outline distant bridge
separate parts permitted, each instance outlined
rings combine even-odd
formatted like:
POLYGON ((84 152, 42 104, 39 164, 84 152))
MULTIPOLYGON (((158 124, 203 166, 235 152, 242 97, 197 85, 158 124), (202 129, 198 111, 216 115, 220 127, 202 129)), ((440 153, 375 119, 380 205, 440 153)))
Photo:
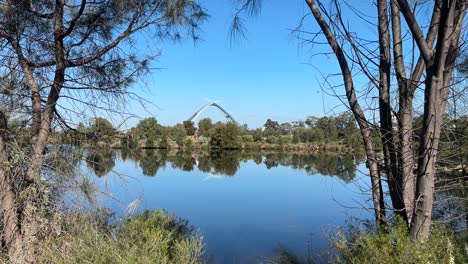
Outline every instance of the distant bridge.
POLYGON ((194 122, 205 110, 211 106, 213 106, 217 108, 222 111, 225 115, 226 118, 231 121, 238 126, 241 127, 241 125, 235 120, 231 114, 230 114, 223 108, 218 104, 221 101, 210 101, 210 102, 201 108, 192 115, 188 120, 194 122))

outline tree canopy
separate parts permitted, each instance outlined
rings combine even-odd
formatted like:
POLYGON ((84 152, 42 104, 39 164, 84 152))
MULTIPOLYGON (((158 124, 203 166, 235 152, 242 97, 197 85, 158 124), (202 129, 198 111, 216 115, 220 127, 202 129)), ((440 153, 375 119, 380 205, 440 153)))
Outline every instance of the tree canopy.
POLYGON ((40 217, 35 204, 40 201, 37 187, 39 183, 46 150, 52 128, 58 125, 65 129, 72 129, 79 121, 76 116, 92 113, 91 108, 123 114, 125 99, 139 97, 128 89, 138 78, 151 70, 151 62, 161 54, 158 45, 161 41, 178 40, 185 36, 198 39, 198 26, 208 17, 202 7, 194 1, 178 0, 138 0, 134 1, 112 0, 95 1, 81 0, 41 0, 37 1, 4 1, 0 8, 0 75, 2 82, 2 99, 10 105, 1 109, 5 116, 19 115, 29 122, 23 123, 31 133, 30 139, 31 147, 19 150, 25 158, 23 164, 6 168, 13 146, 7 137, 0 136, 0 188, 4 235, 1 244, 6 246, 9 256, 17 262, 32 261, 24 258, 35 257, 28 242, 34 243, 36 235, 33 231, 40 217), (30 194, 26 200, 18 199, 25 190, 30 194), (18 168, 22 168, 20 173, 15 172, 18 168))

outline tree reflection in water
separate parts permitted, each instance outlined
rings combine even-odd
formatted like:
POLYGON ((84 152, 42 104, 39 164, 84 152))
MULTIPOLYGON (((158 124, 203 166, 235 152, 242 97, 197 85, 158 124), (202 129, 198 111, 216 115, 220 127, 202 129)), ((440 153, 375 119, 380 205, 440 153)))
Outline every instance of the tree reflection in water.
POLYGON ((356 176, 357 165, 365 160, 361 153, 348 153, 341 155, 337 153, 315 153, 311 154, 307 153, 285 153, 279 152, 277 153, 268 153, 264 155, 265 157, 264 163, 267 169, 279 166, 290 167, 294 169, 298 169, 305 170, 310 175, 314 175, 319 174, 325 176, 336 176, 347 183, 353 180, 356 176))
MULTIPOLYGON (((153 149, 141 150, 135 150, 121 149, 120 156, 123 161, 128 160, 132 160, 138 163, 142 170, 143 176, 155 176, 160 168, 164 168, 168 163, 173 168, 188 172, 193 171, 196 167, 203 172, 223 176, 234 176, 240 167, 240 163, 251 161, 258 165, 263 164, 269 169, 280 166, 306 171, 308 175, 337 176, 346 183, 355 179, 358 164, 364 161, 363 155, 358 153, 348 153, 341 155, 337 153, 302 153, 280 152, 255 152, 236 150, 212 150, 208 151, 158 150, 153 149)), ((115 151, 111 150, 107 150, 99 151, 95 150, 89 152, 87 157, 88 167, 92 168, 97 176, 101 177, 106 175, 115 166, 115 151)))
POLYGON ((115 151, 111 149, 102 149, 100 150, 90 150, 87 155, 86 160, 88 168, 93 170, 95 175, 99 177, 105 176, 114 168, 115 164, 115 151))

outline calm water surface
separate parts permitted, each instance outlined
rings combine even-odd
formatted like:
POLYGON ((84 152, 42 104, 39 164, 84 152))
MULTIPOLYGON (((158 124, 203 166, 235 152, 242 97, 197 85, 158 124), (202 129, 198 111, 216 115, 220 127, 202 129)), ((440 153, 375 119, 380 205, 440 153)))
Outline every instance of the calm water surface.
POLYGON ((327 153, 318 154, 242 152, 238 151, 192 152, 151 150, 139 151, 122 151, 101 153, 88 153, 87 163, 83 165, 83 171, 92 175, 92 179, 102 192, 101 203, 112 209, 119 215, 123 215, 131 202, 138 201, 137 211, 161 208, 189 221, 193 225, 200 230, 204 238, 207 254, 215 259, 217 263, 255 263, 260 257, 272 255, 273 249, 279 245, 287 246, 303 256, 329 248, 326 232, 345 224, 345 220, 351 216, 363 219, 372 219, 371 212, 364 207, 370 208, 368 191, 369 179, 358 171, 365 171, 362 165, 363 159, 357 155, 349 154, 343 155, 327 153))

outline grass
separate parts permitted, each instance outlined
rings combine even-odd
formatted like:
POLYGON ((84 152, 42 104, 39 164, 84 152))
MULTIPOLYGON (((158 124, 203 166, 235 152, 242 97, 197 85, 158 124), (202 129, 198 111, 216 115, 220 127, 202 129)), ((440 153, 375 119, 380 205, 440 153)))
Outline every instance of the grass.
POLYGON ((450 231, 441 224, 435 223, 433 225, 430 238, 422 243, 418 244, 412 243, 407 232, 407 227, 401 220, 397 220, 396 223, 391 226, 385 231, 382 230, 378 231, 371 226, 363 227, 349 226, 347 232, 339 232, 335 235, 333 245, 338 251, 332 262, 337 263, 374 263, 376 264, 401 263, 468 263, 468 242, 466 239, 466 233, 460 233, 456 234, 450 231))
POLYGON ((142 214, 125 220, 120 224, 111 224, 109 215, 101 213, 85 214, 77 212, 61 217, 56 217, 47 237, 37 247, 37 263, 163 263, 202 263, 203 243, 202 238, 188 223, 160 210, 147 211, 142 214))

